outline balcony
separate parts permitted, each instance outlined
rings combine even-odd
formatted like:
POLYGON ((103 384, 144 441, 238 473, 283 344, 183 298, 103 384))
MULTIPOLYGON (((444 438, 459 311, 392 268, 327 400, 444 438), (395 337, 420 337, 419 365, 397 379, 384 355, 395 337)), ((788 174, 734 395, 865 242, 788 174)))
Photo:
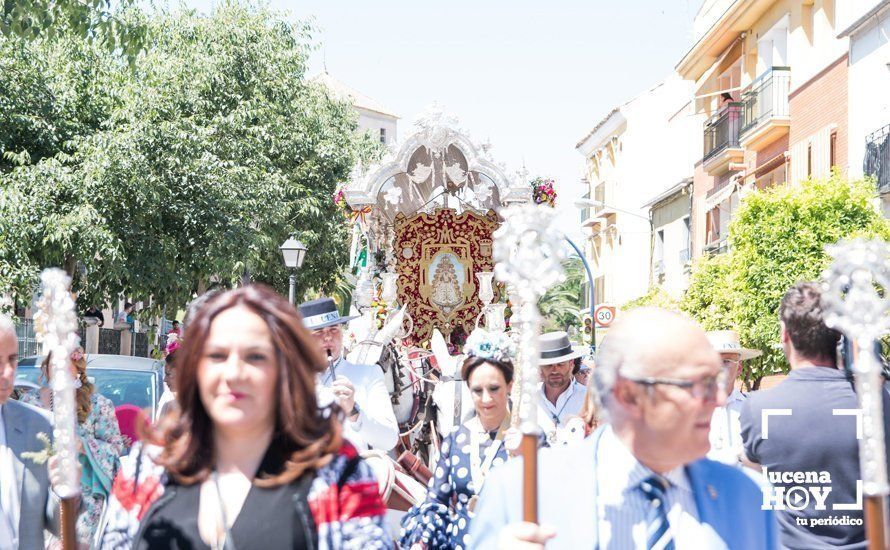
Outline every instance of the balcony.
POLYGON ((789 94, 791 78, 789 67, 774 67, 752 83, 742 98, 743 107, 742 111, 743 117, 742 127, 740 131, 740 145, 746 149, 757 150, 788 133, 790 125, 789 94))
POLYGON ((742 121, 742 115, 743 103, 730 103, 707 122, 704 129, 704 148, 703 167, 705 171, 711 175, 719 175, 726 172, 732 163, 742 163, 744 159, 744 152, 739 143, 739 137, 742 121))
POLYGON ((865 157, 863 163, 863 170, 865 174, 875 178, 877 189, 880 194, 890 193, 890 124, 870 134, 866 139, 866 144, 865 157))
POLYGON ((725 237, 721 239, 708 244, 703 248, 703 252, 710 255, 717 255, 722 254, 728 252, 728 242, 725 237))

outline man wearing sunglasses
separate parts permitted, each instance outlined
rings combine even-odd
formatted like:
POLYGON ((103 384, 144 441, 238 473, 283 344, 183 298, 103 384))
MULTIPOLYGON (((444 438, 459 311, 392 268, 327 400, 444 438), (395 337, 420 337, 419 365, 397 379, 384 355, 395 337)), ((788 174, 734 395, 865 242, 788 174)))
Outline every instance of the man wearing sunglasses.
POLYGON ((752 550, 776 548, 776 525, 771 510, 761 510, 762 494, 758 485, 739 469, 703 458, 709 449, 709 432, 713 410, 724 403, 726 395, 719 356, 698 324, 677 314, 650 307, 631 311, 611 327, 599 350, 590 391, 597 391, 606 423, 578 444, 541 451, 538 471, 540 525, 521 522, 523 484, 520 458, 489 474, 471 525, 472 547, 482 549, 511 548, 547 549, 602 548, 696 549, 741 548, 752 550))

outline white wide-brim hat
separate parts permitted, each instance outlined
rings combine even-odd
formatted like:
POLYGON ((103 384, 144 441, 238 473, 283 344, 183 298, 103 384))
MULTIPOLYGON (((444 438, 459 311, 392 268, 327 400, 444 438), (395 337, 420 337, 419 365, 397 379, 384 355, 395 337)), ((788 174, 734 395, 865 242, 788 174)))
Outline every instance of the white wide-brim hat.
POLYGON ((715 350, 719 353, 727 353, 738 354, 741 360, 746 360, 758 357, 762 355, 762 351, 743 347, 741 346, 737 332, 730 330, 721 330, 719 331, 710 331, 706 333, 708 339, 715 350))
POLYGON ((543 334, 539 341, 540 353, 539 366, 550 365, 577 358, 582 357, 585 352, 575 349, 572 345, 566 332, 560 331, 543 334))

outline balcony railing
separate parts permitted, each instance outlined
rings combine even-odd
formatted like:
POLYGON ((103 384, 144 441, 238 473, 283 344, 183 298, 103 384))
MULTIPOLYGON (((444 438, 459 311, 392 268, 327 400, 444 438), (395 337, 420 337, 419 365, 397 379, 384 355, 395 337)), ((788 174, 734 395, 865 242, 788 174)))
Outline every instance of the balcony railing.
POLYGON ((863 169, 864 173, 875 178, 877 187, 879 193, 886 193, 890 192, 890 124, 870 134, 866 139, 866 148, 863 169))
POLYGON ((742 98, 743 108, 743 125, 740 132, 741 136, 758 126, 762 123, 772 118, 789 116, 790 67, 774 67, 769 71, 765 73, 751 84, 748 91, 744 93, 742 98))
POLYGON ((704 131, 704 160, 711 158, 727 148, 739 148, 739 136, 742 120, 742 103, 733 103, 729 104, 706 123, 704 131))

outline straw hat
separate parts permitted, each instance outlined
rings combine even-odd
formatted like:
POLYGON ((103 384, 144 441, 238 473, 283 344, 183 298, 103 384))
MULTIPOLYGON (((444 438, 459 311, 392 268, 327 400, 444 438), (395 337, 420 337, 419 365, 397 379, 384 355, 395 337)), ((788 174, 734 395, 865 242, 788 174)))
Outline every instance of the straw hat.
POLYGON ((707 337, 711 344, 718 353, 727 353, 738 354, 741 360, 746 360, 758 357, 762 355, 762 351, 748 348, 743 348, 740 344, 738 333, 732 330, 722 330, 718 331, 710 331, 706 333, 707 337))
POLYGON ((559 331, 543 334, 540 338, 539 342, 540 352, 539 366, 550 365, 577 358, 582 357, 584 353, 573 348, 566 332, 559 331))

